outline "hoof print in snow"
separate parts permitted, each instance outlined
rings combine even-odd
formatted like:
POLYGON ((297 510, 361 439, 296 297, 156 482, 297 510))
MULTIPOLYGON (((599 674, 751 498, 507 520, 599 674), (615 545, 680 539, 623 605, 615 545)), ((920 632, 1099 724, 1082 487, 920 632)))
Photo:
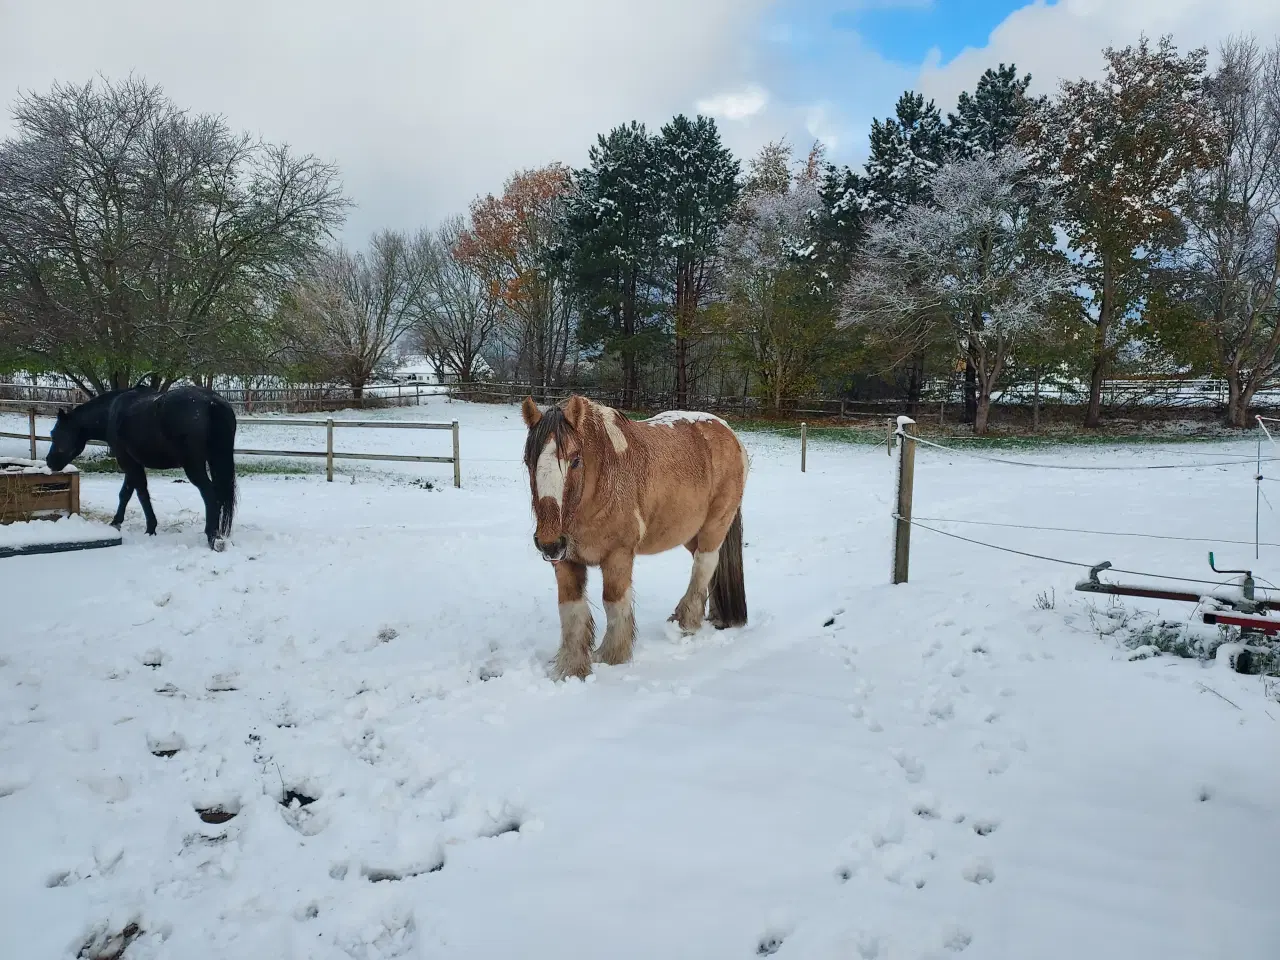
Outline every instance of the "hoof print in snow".
POLYGON ((345 880, 348 872, 348 865, 345 863, 334 863, 329 870, 329 875, 331 879, 339 881, 345 880))
POLYGON ((972 825, 973 831, 979 836, 988 836, 996 830, 998 826, 998 821, 988 819, 986 820, 975 820, 972 825))
POLYGON ((319 916, 319 904, 313 901, 295 910, 294 915, 295 919, 300 922, 315 919, 319 916))
POLYGON ((168 659, 166 654, 161 650, 156 648, 147 651, 141 656, 140 661, 143 665, 153 669, 157 669, 163 666, 168 659))
POLYGON ((377 631, 376 638, 379 643, 388 643, 398 637, 399 633, 395 628, 388 626, 384 626, 377 631))
POLYGON ((401 870, 389 868, 382 868, 365 865, 362 869, 362 875, 369 881, 373 883, 392 881, 399 881, 426 874, 436 873, 442 870, 444 866, 444 859, 441 857, 427 863, 401 870))
POLYGON ((162 758, 171 758, 186 746, 184 738, 177 733, 158 736, 148 736, 147 740, 149 752, 154 756, 162 758))
POLYGON ((318 798, 310 796, 296 789, 292 789, 285 791, 279 803, 287 809, 295 809, 304 808, 316 802, 318 798))
POLYGON ((236 671, 225 673, 215 674, 206 685, 206 690, 212 693, 223 692, 231 692, 239 690, 236 671))
POLYGON ((972 935, 966 930, 958 928, 951 931, 944 940, 943 944, 944 948, 953 952, 964 952, 972 942, 972 935))
POLYGON ((854 870, 849 866, 845 865, 838 868, 835 872, 836 879, 841 883, 846 883, 854 876, 854 870))
POLYGON ((285 790, 278 800, 283 818, 292 828, 304 836, 314 836, 324 829, 328 821, 326 816, 308 808, 318 800, 319 792, 311 787, 295 787, 285 790))
POLYGON ((1208 786, 1201 786, 1197 793, 1197 800, 1200 802, 1205 802, 1212 798, 1212 792, 1208 786))
POLYGON ((964 868, 962 874, 965 880, 975 884, 992 883, 994 879, 994 868, 989 860, 982 858, 973 862, 964 868))
POLYGON ((222 824, 236 817, 240 810, 239 802, 231 802, 195 808, 200 820, 209 824, 222 824))
POLYGON ((784 936, 780 933, 768 933, 759 940, 756 951, 756 956, 770 956, 776 954, 782 947, 784 940, 784 936))
POLYGON ((68 887, 81 879, 74 871, 66 870, 62 870, 52 874, 45 880, 45 887, 51 889, 61 887, 68 887))
POLYGON ((143 932, 137 922, 131 922, 118 931, 110 932, 106 929, 101 929, 93 933, 82 945, 77 955, 77 960, 121 960, 130 944, 140 936, 143 932))
POLYGON ((495 819, 490 828, 482 832, 479 836, 487 838, 494 838, 513 833, 519 833, 525 824, 526 818, 518 813, 509 812, 495 819))
POLYGON ((174 697, 175 696, 184 696, 176 685, 171 682, 168 682, 156 688, 154 692, 162 696, 174 697))

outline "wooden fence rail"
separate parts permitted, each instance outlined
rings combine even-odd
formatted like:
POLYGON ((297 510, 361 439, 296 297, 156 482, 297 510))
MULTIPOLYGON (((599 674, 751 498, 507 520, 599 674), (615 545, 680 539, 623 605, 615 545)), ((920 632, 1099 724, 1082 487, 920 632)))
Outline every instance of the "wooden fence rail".
MULTIPOLYGON (((460 430, 458 421, 444 422, 384 421, 355 421, 330 418, 323 419, 271 418, 239 417, 236 423, 269 426, 300 426, 324 428, 326 433, 326 447, 324 451, 236 448, 234 453, 244 456, 278 456, 296 458, 324 458, 326 462, 326 479, 332 483, 334 475, 333 462, 340 459, 391 462, 452 464, 455 488, 461 488, 460 430), (452 456, 371 453, 357 453, 335 450, 334 431, 343 428, 425 430, 430 431, 450 431, 452 436, 452 456)), ((0 437, 29 440, 31 459, 37 459, 37 442, 51 442, 50 436, 38 435, 36 427, 36 408, 28 405, 29 428, 27 433, 0 431, 0 437)), ((106 447, 107 443, 100 441, 88 441, 91 446, 106 447)), ((0 401, 0 413, 7 406, 11 409, 16 405, 0 401)))

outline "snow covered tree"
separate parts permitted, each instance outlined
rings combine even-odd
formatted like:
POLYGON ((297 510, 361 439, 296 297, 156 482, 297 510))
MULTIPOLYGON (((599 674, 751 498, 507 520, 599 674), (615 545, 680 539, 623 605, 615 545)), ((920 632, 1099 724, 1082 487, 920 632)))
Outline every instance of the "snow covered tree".
POLYGON ((974 433, 986 433, 992 392, 1000 383, 1012 350, 1021 336, 1041 323, 1053 299, 1068 292, 1072 272, 1051 253, 1056 208, 1050 183, 1032 173, 1027 156, 1013 149, 946 165, 931 178, 927 188, 933 202, 912 204, 893 220, 882 220, 870 228, 857 266, 843 296, 842 323, 846 326, 860 325, 904 355, 941 338, 951 339, 956 357, 972 357, 977 377, 978 399, 974 433))
POLYGON ((930 178, 946 159, 946 131, 939 111, 933 101, 926 102, 921 94, 908 91, 902 94, 896 104, 894 117, 873 120, 870 136, 870 155, 864 167, 862 202, 865 212, 873 219, 896 217, 909 206, 927 201, 930 178))
POLYGON ((599 138, 589 155, 590 166, 574 174, 576 188, 568 198, 565 252, 569 274, 582 303, 581 340, 586 346, 600 345, 621 359, 623 406, 635 405, 640 392, 639 361, 653 350, 663 337, 659 316, 659 293, 653 284, 661 225, 656 143, 641 124, 633 123, 615 128, 599 138))
POLYGON ((574 335, 575 297, 558 256, 563 247, 566 218, 566 199, 571 189, 570 170, 559 163, 540 168, 521 171, 508 178, 501 196, 486 195, 471 205, 471 224, 457 243, 457 257, 483 274, 495 295, 503 300, 508 326, 504 333, 515 347, 520 368, 529 381, 544 388, 561 380, 574 335))
POLYGON ((948 151, 957 159, 967 159, 979 153, 990 155, 1016 144, 1022 123, 1045 101, 1028 98, 1027 91, 1032 79, 1030 73, 1018 78, 1016 65, 1001 63, 997 69, 987 69, 980 78, 973 93, 963 92, 959 96, 956 112, 949 114, 946 133, 948 151))
POLYGON ((90 394, 131 385, 145 372, 162 388, 177 378, 237 370, 260 361, 270 338, 264 325, 284 289, 299 275, 342 219, 346 204, 333 166, 230 130, 221 118, 182 111, 158 87, 134 77, 124 81, 54 86, 48 93, 23 96, 15 105, 15 133, 0 145, 0 315, 6 316, 5 337, 32 365, 65 373, 90 394))
POLYGON ((1104 79, 1063 82, 1058 95, 1029 122, 1026 131, 1040 165, 1061 177, 1064 206, 1063 224, 1073 254, 1079 259, 1086 292, 1082 306, 1094 326, 1093 358, 1085 426, 1099 425, 1102 382, 1126 336, 1125 319, 1151 291, 1151 273, 1185 236, 1179 212, 1188 201, 1192 174, 1212 162, 1214 124, 1205 99, 1206 50, 1199 49, 1180 56, 1169 37, 1153 48, 1144 36, 1137 46, 1104 51, 1108 66, 1104 79))
POLYGON ((421 353, 431 357, 464 384, 477 380, 477 366, 502 321, 505 304, 480 271, 457 255, 458 247, 467 230, 465 219, 458 215, 445 220, 434 232, 423 231, 414 241, 414 255, 423 272, 422 282, 413 306, 413 330, 421 353))
POLYGON ((1208 101, 1217 125, 1218 139, 1207 168, 1195 174, 1185 211, 1190 237, 1178 253, 1178 281, 1192 310, 1156 318, 1155 324, 1168 341, 1172 326, 1181 326, 1180 356, 1188 360, 1204 346, 1210 346, 1212 369, 1228 382, 1228 423, 1241 428, 1247 425, 1249 407, 1257 390, 1275 383, 1280 374, 1280 41, 1264 52, 1252 39, 1234 39, 1223 45, 1218 69, 1208 84, 1208 101))
POLYGON ((836 326, 828 285, 819 268, 813 230, 822 201, 816 152, 798 172, 791 171, 791 150, 782 143, 767 144, 749 166, 744 193, 722 240, 727 321, 735 353, 747 365, 773 409, 780 409, 783 400, 815 387, 840 350, 841 336, 836 326))
POLYGON ((690 395, 689 358, 690 344, 699 333, 699 311, 712 287, 719 264, 721 234, 730 220, 740 189, 740 164, 723 145, 714 120, 700 115, 692 121, 680 114, 662 128, 655 147, 660 209, 659 264, 656 277, 667 293, 674 335, 675 405, 687 406, 690 395))
POLYGON ((321 380, 346 382, 356 402, 363 399, 365 386, 375 378, 388 355, 413 320, 424 277, 424 267, 403 235, 385 230, 373 236, 368 252, 352 253, 340 247, 319 256, 312 272, 287 295, 283 312, 296 363, 321 380))

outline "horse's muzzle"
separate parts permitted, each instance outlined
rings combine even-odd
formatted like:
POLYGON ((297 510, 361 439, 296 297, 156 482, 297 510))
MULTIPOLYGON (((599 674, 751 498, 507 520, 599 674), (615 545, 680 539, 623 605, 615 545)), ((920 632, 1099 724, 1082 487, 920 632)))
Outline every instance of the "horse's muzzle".
POLYGON ((567 554, 567 538, 562 536, 555 541, 546 543, 538 541, 535 535, 535 543, 543 558, 549 562, 556 563, 563 561, 567 554))

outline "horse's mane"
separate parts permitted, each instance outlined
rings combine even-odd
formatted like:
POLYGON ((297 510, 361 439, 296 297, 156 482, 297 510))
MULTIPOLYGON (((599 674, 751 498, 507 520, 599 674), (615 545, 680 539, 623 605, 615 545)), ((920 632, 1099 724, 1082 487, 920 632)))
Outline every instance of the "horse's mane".
POLYGON ((573 431, 560 407, 553 407, 545 412, 528 434, 524 450, 524 463, 529 469, 533 469, 537 459, 550 438, 554 438, 558 449, 564 449, 566 437, 573 431))

